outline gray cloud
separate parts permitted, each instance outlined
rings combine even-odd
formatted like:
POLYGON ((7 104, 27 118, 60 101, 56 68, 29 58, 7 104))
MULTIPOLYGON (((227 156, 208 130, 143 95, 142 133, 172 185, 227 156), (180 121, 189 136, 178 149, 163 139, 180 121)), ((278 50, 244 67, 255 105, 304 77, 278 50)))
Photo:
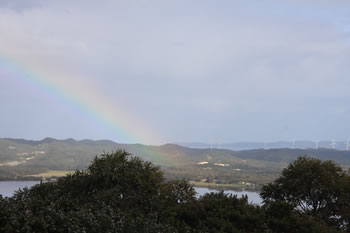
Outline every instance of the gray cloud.
MULTIPOLYGON (((280 137, 327 138, 327 132, 333 132, 329 137, 347 137, 350 128, 345 122, 350 113, 346 103, 350 100, 348 89, 350 83, 349 75, 350 46, 347 31, 349 27, 349 16, 346 10, 350 8, 349 1, 263 1, 265 3, 240 1, 223 1, 216 3, 209 1, 58 1, 45 3, 45 7, 17 14, 9 12, 0 13, 0 47, 9 51, 18 50, 28 59, 36 59, 46 66, 55 68, 78 76, 93 84, 97 91, 104 93, 112 100, 124 102, 130 114, 141 117, 168 142, 180 137, 188 141, 207 141, 220 136, 224 141, 237 140, 274 140, 280 137), (331 131, 328 121, 335 122, 331 131)), ((0 1, 0 6, 15 9, 22 9, 40 6, 41 1, 21 1, 14 5, 13 1, 0 1)), ((80 125, 83 138, 85 125, 80 125)), ((17 105, 19 101, 13 97, 12 102, 17 105)), ((102 137, 100 132, 94 137, 102 137)), ((48 104, 42 104, 49 109, 48 104)))
POLYGON ((0 0, 0 8, 3 8, 13 10, 17 12, 22 12, 23 10, 34 9, 32 8, 42 7, 43 5, 43 1, 41 0, 0 0))

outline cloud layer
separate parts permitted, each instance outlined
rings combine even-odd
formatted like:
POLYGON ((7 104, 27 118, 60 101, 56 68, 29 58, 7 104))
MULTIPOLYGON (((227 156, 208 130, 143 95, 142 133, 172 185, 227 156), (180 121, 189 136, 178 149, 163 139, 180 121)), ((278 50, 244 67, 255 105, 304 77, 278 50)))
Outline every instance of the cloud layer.
MULTIPOLYGON (((38 61, 42 67, 62 71, 94 86, 97 93, 103 93, 113 102, 122 103, 128 113, 138 117, 162 138, 162 142, 177 141, 213 141, 270 140, 298 138, 317 139, 347 139, 350 126, 347 122, 350 111, 348 104, 350 100, 348 88, 350 84, 349 74, 350 46, 349 41, 350 24, 349 13, 350 4, 346 1, 267 1, 262 2, 230 1, 117 1, 52 1, 44 2, 32 1, 0 1, 0 52, 21 57, 23 63, 32 60, 38 61)), ((20 118, 12 115, 25 111, 25 105, 22 100, 31 96, 36 100, 41 90, 21 86, 21 92, 15 96, 1 98, 1 104, 19 107, 16 113, 11 113, 11 107, 5 108, 8 123, 21 126, 17 130, 7 129, 0 136, 33 137, 53 136, 62 137, 92 138, 109 137, 120 140, 97 126, 92 128, 89 119, 76 124, 74 108, 61 115, 46 101, 27 101, 33 112, 39 109, 46 113, 51 112, 56 126, 51 126, 50 116, 42 116, 42 122, 48 122, 40 133, 28 127, 41 124, 32 113, 25 124, 20 124, 20 118), (62 132, 58 126, 63 123, 74 126, 74 130, 62 132)), ((4 73, 0 79, 0 91, 9 95, 21 84, 6 80, 4 73)))

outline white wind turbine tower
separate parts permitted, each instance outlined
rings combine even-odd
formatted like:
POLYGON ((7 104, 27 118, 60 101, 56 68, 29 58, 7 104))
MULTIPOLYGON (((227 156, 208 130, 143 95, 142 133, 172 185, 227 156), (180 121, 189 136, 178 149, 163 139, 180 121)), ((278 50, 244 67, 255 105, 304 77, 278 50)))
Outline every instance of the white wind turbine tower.
POLYGON ((264 142, 264 147, 265 151, 267 148, 267 144, 268 143, 264 142))
POLYGON ((209 141, 210 147, 210 151, 214 150, 213 149, 213 145, 211 140, 209 141))
POLYGON ((217 149, 221 149, 222 143, 222 139, 220 138, 218 139, 217 140, 217 144, 216 142, 217 146, 217 149))
POLYGON ((350 139, 349 139, 345 142, 346 148, 346 150, 349 151, 350 141, 350 139))
POLYGON ((292 142, 292 149, 295 149, 296 145, 296 139, 294 138, 292 142))
POLYGON ((315 149, 317 150, 319 146, 319 141, 314 141, 315 145, 315 149))
POLYGON ((332 141, 331 145, 333 149, 336 149, 336 144, 338 144, 334 141, 336 140, 332 140, 332 141))

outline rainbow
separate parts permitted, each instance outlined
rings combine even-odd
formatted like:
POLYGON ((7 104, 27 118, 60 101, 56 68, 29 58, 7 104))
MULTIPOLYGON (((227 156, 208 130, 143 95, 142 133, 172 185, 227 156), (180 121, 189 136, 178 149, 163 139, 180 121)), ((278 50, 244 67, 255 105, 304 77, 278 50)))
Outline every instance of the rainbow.
POLYGON ((33 85, 40 88, 46 94, 58 101, 71 106, 83 117, 87 117, 94 120, 98 127, 102 127, 112 133, 119 142, 157 144, 161 142, 141 119, 137 119, 133 116, 127 113, 126 107, 121 104, 106 98, 104 94, 97 91, 91 83, 87 82, 86 78, 77 75, 73 75, 62 72, 56 67, 43 62, 38 59, 28 56, 19 51, 1 51, 4 49, 0 47, 0 64, 6 68, 6 72, 9 72, 11 77, 15 77, 17 82, 23 85, 33 85))

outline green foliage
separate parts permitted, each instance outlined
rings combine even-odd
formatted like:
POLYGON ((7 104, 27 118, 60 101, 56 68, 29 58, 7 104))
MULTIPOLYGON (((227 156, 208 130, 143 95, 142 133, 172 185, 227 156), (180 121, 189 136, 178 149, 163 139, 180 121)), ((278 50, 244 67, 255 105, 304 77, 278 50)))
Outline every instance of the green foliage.
POLYGON ((248 204, 248 200, 247 196, 239 199, 238 196, 226 195, 222 192, 218 193, 213 193, 207 194, 200 198, 196 204, 197 205, 190 207, 188 212, 193 214, 187 217, 188 213, 186 213, 184 219, 187 223, 195 228, 199 227, 201 229, 205 232, 265 232, 263 213, 260 209, 260 207, 248 204))
MULTIPOLYGON (((263 196, 266 202, 264 206, 256 206, 248 203, 247 196, 241 198, 221 192, 207 194, 197 199, 193 187, 185 180, 166 181, 160 169, 149 162, 133 156, 121 149, 113 153, 105 153, 99 157, 95 157, 91 165, 85 170, 80 170, 59 179, 55 182, 41 183, 29 189, 19 190, 12 198, 4 198, 0 196, 0 232, 9 233, 15 232, 60 233, 99 233, 109 232, 136 233, 140 232, 151 233, 262 233, 335 233, 346 232, 349 219, 348 196, 342 196, 345 191, 349 193, 349 176, 331 162, 322 162, 305 158, 301 158, 294 162, 284 171, 282 176, 274 183, 264 187, 263 196), (315 184, 314 189, 328 194, 337 195, 337 199, 325 199, 327 210, 333 208, 330 213, 341 217, 335 221, 325 217, 326 212, 321 208, 315 212, 311 209, 301 211, 294 199, 301 198, 328 198, 328 196, 302 194, 294 188, 283 186, 286 181, 289 186, 315 184), (295 193, 286 193, 291 190, 295 193)), ((303 187, 299 187, 302 192, 308 191, 303 187)))
POLYGON ((42 183, 31 188, 20 190, 10 199, 1 199, 0 225, 0 232, 160 232, 167 232, 171 227, 166 224, 168 208, 164 208, 165 204, 169 206, 175 206, 194 199, 195 191, 186 182, 182 181, 167 183, 163 182, 163 175, 159 168, 150 163, 137 158, 122 150, 118 150, 114 153, 106 153, 95 159, 86 171, 77 171, 59 179, 54 183, 42 183), (14 219, 7 222, 6 219, 14 219))
POLYGON ((350 192, 349 194, 350 183, 349 176, 342 169, 342 168, 331 161, 325 161, 304 157, 299 157, 296 161, 292 162, 287 168, 283 170, 281 177, 274 182, 264 186, 261 195, 266 204, 273 202, 281 203, 285 202, 298 212, 305 216, 310 216, 323 221, 332 226, 336 226, 340 229, 349 229, 349 220, 348 216, 350 207, 350 192))
POLYGON ((271 232, 286 233, 296 233, 294 232, 303 233, 337 233, 344 232, 339 230, 335 227, 328 224, 323 220, 313 216, 307 215, 301 215, 298 211, 294 210, 293 206, 286 202, 276 201, 271 201, 263 206, 265 214, 265 223, 271 232))

